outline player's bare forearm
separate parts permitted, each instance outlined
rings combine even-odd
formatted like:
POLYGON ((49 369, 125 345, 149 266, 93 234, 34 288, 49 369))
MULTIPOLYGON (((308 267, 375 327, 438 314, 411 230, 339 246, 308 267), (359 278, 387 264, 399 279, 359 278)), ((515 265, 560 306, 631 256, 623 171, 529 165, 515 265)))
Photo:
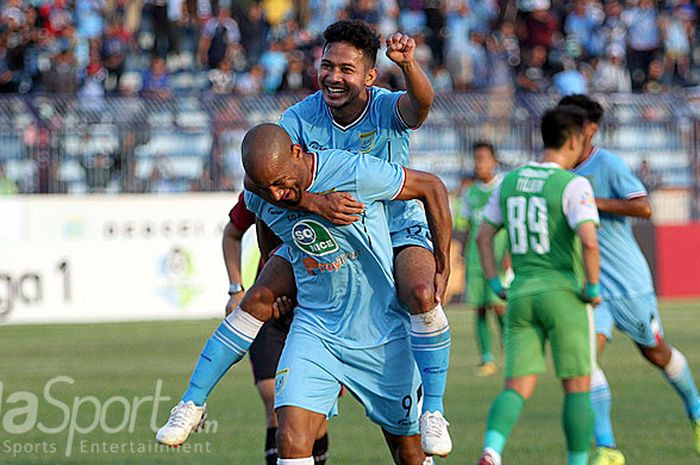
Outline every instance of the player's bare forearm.
POLYGON ((232 222, 229 222, 225 227, 222 240, 222 248, 225 265, 230 283, 241 283, 241 273, 240 269, 241 255, 241 240, 244 232, 236 228, 232 222))
POLYGON ((600 260, 596 226, 593 222, 588 222, 579 226, 577 233, 581 241, 582 249, 582 255, 585 273, 587 282, 593 284, 599 284, 600 260))
POLYGON ((599 210, 608 213, 623 216, 646 218, 647 219, 651 217, 652 213, 652 209, 649 200, 647 196, 642 196, 630 199, 614 199, 596 198, 596 203, 599 210))
POLYGON ((407 88, 407 93, 399 98, 399 112, 404 121, 412 128, 417 128, 424 122, 427 117, 434 98, 434 91, 428 77, 415 60, 414 55, 416 46, 415 40, 409 36, 401 33, 394 33, 387 40, 387 57, 399 66, 403 74, 407 88))
POLYGON ((493 244, 493 240, 495 235, 499 229, 489 223, 483 222, 480 228, 476 240, 479 251, 482 267, 487 280, 497 277, 496 263, 496 259, 493 244))
POLYGON ((415 60, 400 66, 407 86, 407 93, 399 99, 399 111, 404 121, 412 128, 418 128, 427 118, 435 95, 431 84, 427 76, 415 60))
POLYGON ((452 236, 452 222, 449 204, 448 192, 444 184, 437 176, 427 173, 414 170, 406 169, 406 181, 403 189, 397 198, 399 200, 409 200, 416 199, 421 200, 425 208, 429 228, 432 236, 436 265, 436 273, 450 273, 450 251, 452 236))

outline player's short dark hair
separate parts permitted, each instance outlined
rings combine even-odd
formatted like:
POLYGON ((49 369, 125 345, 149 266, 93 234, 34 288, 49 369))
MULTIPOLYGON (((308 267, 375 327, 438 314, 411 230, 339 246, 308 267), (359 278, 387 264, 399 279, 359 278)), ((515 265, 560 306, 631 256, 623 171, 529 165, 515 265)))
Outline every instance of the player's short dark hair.
POLYGON ((561 99, 558 104, 559 106, 568 105, 572 105, 581 108, 586 112, 588 121, 592 123, 599 123, 603 116, 604 112, 603 107, 595 100, 583 94, 576 94, 567 96, 561 99))
POLYGON ((573 135, 582 133, 584 125, 587 120, 586 112, 578 106, 570 105, 560 105, 546 112, 543 116, 541 122, 541 131, 544 147, 548 149, 560 149, 569 138, 573 135))
POLYGON ((380 47, 380 41, 379 36, 376 31, 371 28, 368 23, 361 20, 341 20, 332 24, 325 29, 323 36, 325 40, 324 49, 331 43, 344 42, 349 44, 362 51, 363 57, 367 59, 371 67, 374 67, 378 51, 380 47))
POLYGON ((497 160, 496 151, 493 145, 493 144, 483 140, 476 140, 472 145, 472 153, 479 149, 484 148, 488 149, 490 152, 492 157, 497 160))

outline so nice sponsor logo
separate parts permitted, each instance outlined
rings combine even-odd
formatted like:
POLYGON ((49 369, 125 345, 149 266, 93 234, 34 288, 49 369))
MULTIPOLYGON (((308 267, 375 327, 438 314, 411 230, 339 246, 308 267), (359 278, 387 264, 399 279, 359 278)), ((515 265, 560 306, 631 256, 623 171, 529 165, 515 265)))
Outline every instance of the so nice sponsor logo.
POLYGON ((292 229, 292 237, 297 247, 304 252, 311 255, 320 257, 335 252, 339 250, 338 243, 327 228, 323 225, 313 220, 305 219, 296 223, 292 229))

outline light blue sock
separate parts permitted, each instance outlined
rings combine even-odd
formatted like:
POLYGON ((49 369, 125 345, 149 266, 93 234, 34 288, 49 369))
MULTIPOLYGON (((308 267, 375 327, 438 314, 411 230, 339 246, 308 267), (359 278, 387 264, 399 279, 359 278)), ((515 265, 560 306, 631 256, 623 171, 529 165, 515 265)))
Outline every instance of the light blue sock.
POLYGON ((449 325, 441 305, 437 305, 433 310, 423 314, 411 315, 411 336, 412 350, 422 379, 424 396, 422 408, 422 412, 433 411, 444 413, 443 400, 446 384, 449 361, 451 339, 449 325))
POLYGON ((595 415, 594 426, 594 434, 596 446, 601 447, 616 448, 616 445, 612 427, 610 414, 612 397, 608 382, 602 369, 596 367, 593 371, 591 378, 591 404, 595 415))
POLYGON ((190 379, 189 387, 181 399, 186 402, 191 401, 200 407, 205 403, 208 396, 218 382, 231 366, 243 358, 256 336, 263 322, 242 311, 239 307, 226 317, 207 342, 201 354, 190 379))
POLYGON ((685 405, 687 413, 692 420, 700 419, 700 398, 698 394, 698 390, 686 359, 682 353, 675 348, 672 348, 672 353, 670 361, 663 370, 664 375, 682 399, 685 405))

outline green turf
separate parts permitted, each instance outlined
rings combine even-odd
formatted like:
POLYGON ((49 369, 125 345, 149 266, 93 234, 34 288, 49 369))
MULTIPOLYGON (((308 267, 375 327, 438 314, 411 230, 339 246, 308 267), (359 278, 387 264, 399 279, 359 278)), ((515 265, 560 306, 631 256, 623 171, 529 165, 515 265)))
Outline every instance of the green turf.
MULTIPOLYGON (((200 348, 217 323, 213 320, 192 322, 0 327, 0 464, 206 464, 261 465, 264 434, 263 408, 252 383, 251 372, 247 360, 232 370, 209 400, 210 418, 216 421, 216 428, 192 437, 189 451, 152 450, 154 433, 150 430, 153 403, 150 399, 136 410, 133 432, 121 427, 126 403, 133 406, 134 398, 153 396, 158 380, 162 380, 162 395, 172 398, 159 404, 156 421, 159 426, 167 416, 168 410, 183 390, 200 348), (67 457, 68 429, 60 428, 66 415, 62 409, 83 399, 76 422, 85 431, 95 416, 94 402, 101 404, 118 395, 106 411, 106 427, 118 431, 110 433, 99 427, 91 432, 73 434, 71 455, 67 457), (62 432, 43 434, 23 409, 31 399, 17 391, 31 391, 38 399, 38 422, 62 432), (57 376, 67 376, 74 381, 73 385, 59 380, 51 389, 55 404, 45 401, 43 391, 47 382, 57 376), (23 449, 14 455, 15 446, 23 449)), ((604 364, 615 396, 613 415, 618 441, 631 465, 672 464, 680 465, 700 463, 691 446, 692 436, 680 402, 655 369, 648 367, 625 337, 619 334, 607 351, 604 364)), ((473 464, 478 457, 487 409, 501 386, 500 374, 483 380, 474 376, 477 360, 472 328, 472 313, 458 307, 449 312, 453 333, 453 354, 446 403, 455 449, 443 464, 473 464)), ((550 371, 541 381, 538 391, 525 409, 506 449, 506 465, 565 464, 563 437, 560 427, 561 392, 550 371)), ((387 464, 391 463, 378 428, 367 421, 357 403, 347 396, 340 401, 340 415, 330 423, 331 465, 387 464)), ((668 339, 684 351, 700 378, 700 303, 681 303, 664 305, 663 318, 668 339)))

